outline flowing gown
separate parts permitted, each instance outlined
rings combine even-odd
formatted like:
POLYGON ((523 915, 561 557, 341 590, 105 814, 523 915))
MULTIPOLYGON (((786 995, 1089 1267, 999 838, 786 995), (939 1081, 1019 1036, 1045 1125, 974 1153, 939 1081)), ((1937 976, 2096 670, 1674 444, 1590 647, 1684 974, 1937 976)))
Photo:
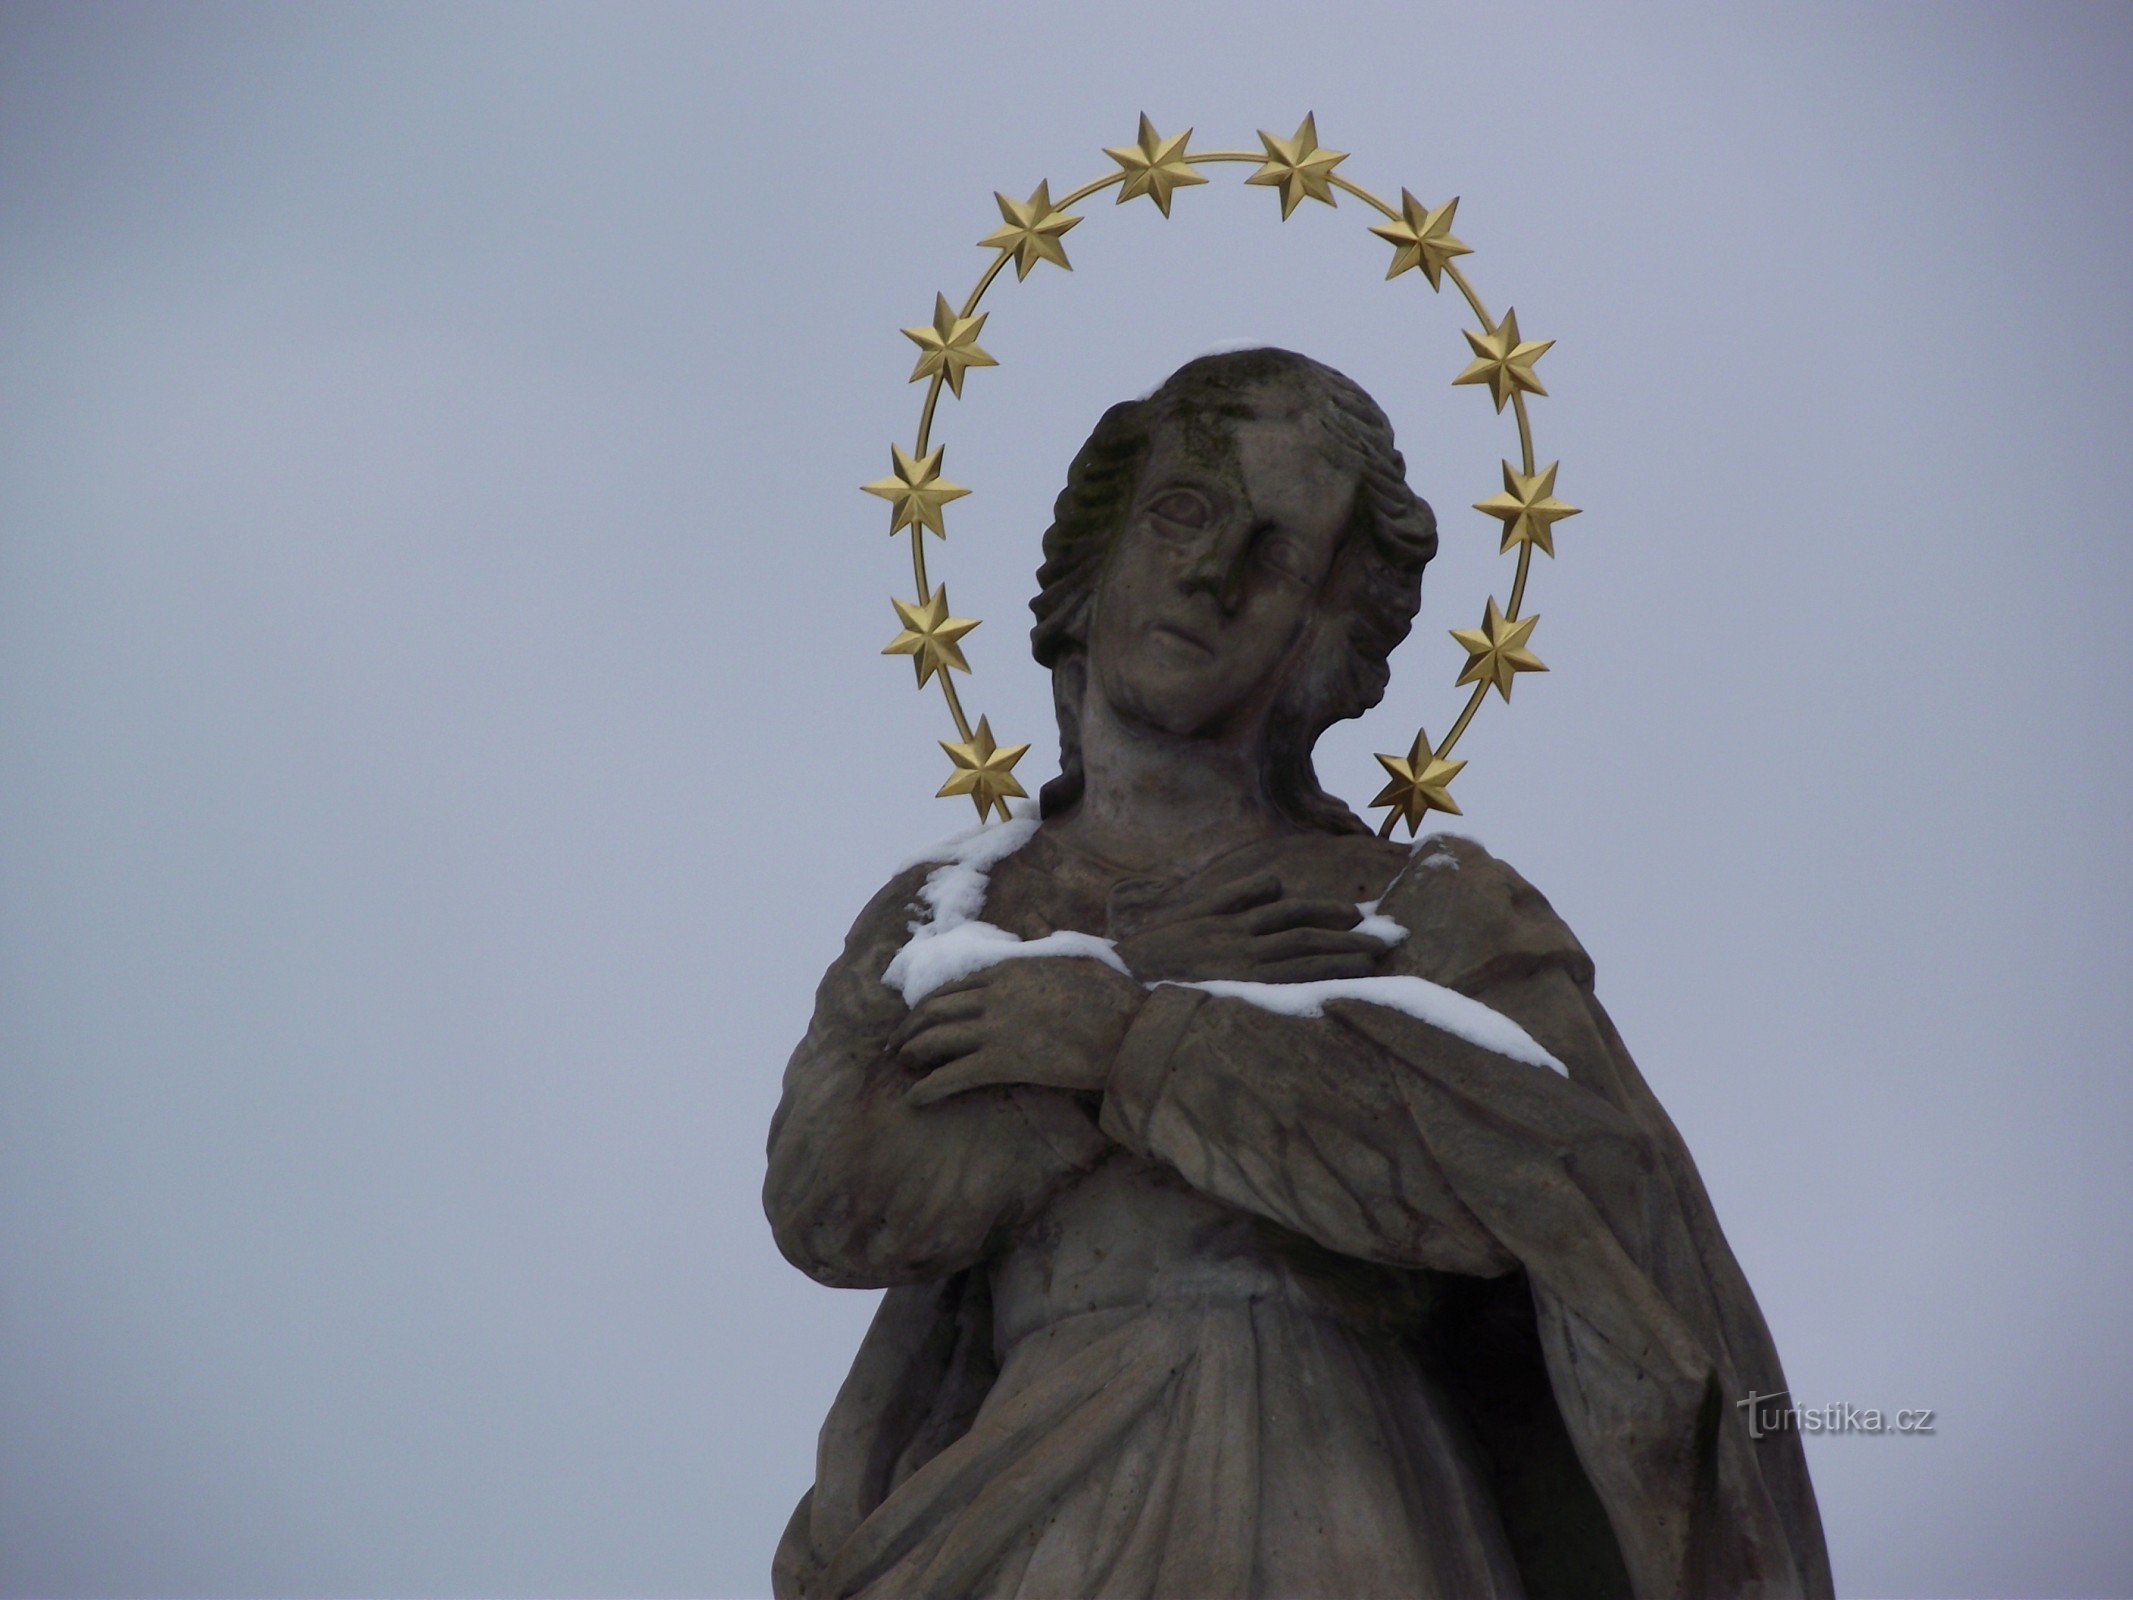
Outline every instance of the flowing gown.
POLYGON ((1384 1005, 1335 999, 1317 1016, 1279 1015, 1236 997, 1177 986, 1149 992, 1099 1098, 1030 1087, 983 1089, 915 1109, 903 1097, 916 1078, 883 1048, 907 1008, 880 975, 908 936, 926 867, 900 875, 869 905, 823 984, 772 1130, 766 1204, 785 1254, 824 1283, 892 1288, 823 1433, 817 1481, 788 1528, 775 1571, 779 1597, 1127 1597, 1829 1594, 1826 1557, 1796 1440, 1750 1441, 1729 1398, 1784 1386, 1767 1334, 1681 1145, 1590 995, 1591 963, 1536 893, 1471 842, 1440 837, 1415 852, 1361 836, 1304 835, 1220 857, 1187 877, 1128 876, 1039 834, 992 869, 983 917, 1027 939, 1064 929, 1120 937, 1169 906, 1271 869, 1292 895, 1374 901, 1411 931, 1380 968, 1457 989, 1521 1023, 1568 1071, 1513 1060, 1384 1005))

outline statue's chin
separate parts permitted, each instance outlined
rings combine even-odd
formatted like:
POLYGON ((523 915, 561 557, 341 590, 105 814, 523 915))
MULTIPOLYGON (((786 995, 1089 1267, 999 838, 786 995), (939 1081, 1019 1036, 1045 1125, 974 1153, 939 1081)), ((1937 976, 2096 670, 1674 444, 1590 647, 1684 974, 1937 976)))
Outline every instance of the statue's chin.
POLYGON ((1264 721, 1270 686, 1249 662, 1225 676, 1220 669, 1200 660, 1175 661, 1162 650, 1128 651, 1126 661, 1098 659, 1090 662, 1087 694, 1101 697, 1114 717, 1131 728, 1172 738, 1222 742, 1250 732, 1251 725, 1264 721))
POLYGON ((1119 719, 1130 727, 1175 738, 1221 737, 1222 710, 1194 703, 1199 697, 1176 693, 1166 694, 1143 681, 1116 685, 1106 696, 1119 719))
POLYGON ((1174 706, 1142 709, 1121 708, 1124 721, 1143 730, 1169 738, 1219 744, 1232 742, 1239 732, 1233 707, 1215 711, 1174 706))

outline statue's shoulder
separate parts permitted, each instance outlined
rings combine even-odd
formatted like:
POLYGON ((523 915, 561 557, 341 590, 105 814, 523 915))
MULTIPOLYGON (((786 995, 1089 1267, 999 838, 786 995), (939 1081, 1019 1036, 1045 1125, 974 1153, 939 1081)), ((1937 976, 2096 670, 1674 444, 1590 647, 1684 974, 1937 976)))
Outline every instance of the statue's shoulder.
POLYGON ((947 925, 985 916, 991 875, 1005 862, 1035 843, 1039 857, 1046 853, 1035 817, 1024 817, 1009 821, 981 824, 921 850, 906 858, 860 913, 847 940, 848 954, 886 944, 892 952, 906 943, 917 926, 932 923, 947 925))
POLYGON ((909 940, 913 924, 928 920, 929 913, 924 898, 928 881, 940 863, 929 861, 911 861, 901 866, 866 903, 853 922, 845 942, 845 958, 885 959, 909 940))
POLYGON ((1594 963, 1546 898, 1519 873, 1471 838, 1442 832, 1422 839, 1414 848, 1385 892, 1380 910, 1410 931, 1406 954, 1421 975, 1455 988, 1470 990, 1550 966, 1560 967, 1581 983, 1591 983, 1594 963))

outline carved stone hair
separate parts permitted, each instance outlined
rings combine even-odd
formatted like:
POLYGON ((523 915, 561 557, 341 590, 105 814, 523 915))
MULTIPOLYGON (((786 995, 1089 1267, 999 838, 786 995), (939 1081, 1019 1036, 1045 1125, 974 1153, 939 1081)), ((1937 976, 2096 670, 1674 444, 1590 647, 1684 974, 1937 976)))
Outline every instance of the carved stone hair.
POLYGON ((1269 713, 1265 793, 1275 810, 1302 826, 1330 831, 1364 831, 1364 824, 1317 784, 1311 750, 1326 727, 1376 706, 1389 680, 1388 657, 1409 631, 1419 604, 1423 568, 1437 550, 1435 515, 1409 486, 1388 419, 1356 383, 1327 366, 1287 350, 1261 348, 1200 357, 1182 367, 1146 398, 1110 407, 1073 461, 1044 541, 1031 646, 1038 662, 1051 670, 1061 739, 1061 773, 1043 788, 1040 808, 1047 817, 1073 806, 1083 791, 1079 703, 1094 600, 1106 559, 1131 505, 1154 430, 1161 422, 1250 414, 1248 391, 1275 384, 1297 390, 1303 413, 1317 422, 1330 455, 1361 474, 1353 512, 1315 605, 1316 617, 1300 658, 1291 662, 1269 713))

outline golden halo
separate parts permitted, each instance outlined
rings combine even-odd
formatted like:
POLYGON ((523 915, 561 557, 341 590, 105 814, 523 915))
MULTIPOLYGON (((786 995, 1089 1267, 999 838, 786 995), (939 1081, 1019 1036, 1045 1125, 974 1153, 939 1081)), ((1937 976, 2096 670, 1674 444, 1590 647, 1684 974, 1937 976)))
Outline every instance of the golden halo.
POLYGON ((1519 435, 1519 465, 1502 462, 1503 489, 1473 507, 1503 522, 1501 553, 1518 550, 1507 606, 1489 597, 1480 628, 1448 630, 1468 656, 1455 684, 1474 687, 1450 731, 1435 745, 1419 730, 1406 756, 1376 755, 1390 780, 1370 805, 1389 808, 1378 833, 1385 838, 1404 819, 1412 836, 1429 811, 1460 814, 1448 787, 1466 763, 1449 757, 1493 686, 1507 703, 1517 673, 1548 670, 1527 647, 1538 617, 1520 613, 1534 548, 1553 556, 1553 524, 1580 512, 1554 495, 1559 462, 1537 467, 1526 396, 1547 394, 1532 368, 1554 342, 1523 339, 1514 309, 1493 320, 1455 260, 1473 252, 1451 232, 1459 198, 1426 207, 1404 188, 1397 208, 1336 172, 1348 154, 1320 146, 1312 114, 1286 140, 1260 130, 1261 151, 1190 151, 1191 133, 1160 136, 1143 113, 1135 145, 1105 149, 1119 169, 1052 200, 1046 180, 1021 202, 996 192, 1003 225, 978 242, 997 253, 958 308, 938 293, 931 324, 901 330, 921 351, 910 381, 928 382, 913 447, 892 446, 892 475, 861 487, 891 504, 891 534, 909 531, 917 601, 891 600, 903 629, 882 653, 911 655, 919 687, 937 677, 959 739, 940 742, 954 767, 939 796, 970 795, 982 819, 1026 793, 1012 772, 1029 745, 999 746, 983 716, 972 726, 951 675, 970 670, 959 643, 979 622, 950 615, 945 588, 929 582, 924 545, 926 530, 946 539, 943 507, 971 492, 942 475, 943 446, 932 443, 932 425, 943 386, 959 399, 968 370, 998 364, 977 342, 988 316, 977 307, 1010 261, 1019 281, 1045 262, 1071 271, 1061 239, 1083 220, 1067 208, 1116 185, 1119 203, 1146 196, 1167 219, 1175 189, 1207 183, 1195 168, 1218 163, 1255 163, 1245 183, 1278 189, 1283 221, 1308 197, 1334 207, 1336 189, 1369 205, 1386 220, 1369 228, 1394 248, 1388 280, 1413 269, 1436 292, 1448 278, 1482 325, 1482 333, 1463 330, 1472 358, 1450 383, 1486 387, 1499 412, 1511 407, 1519 435))

